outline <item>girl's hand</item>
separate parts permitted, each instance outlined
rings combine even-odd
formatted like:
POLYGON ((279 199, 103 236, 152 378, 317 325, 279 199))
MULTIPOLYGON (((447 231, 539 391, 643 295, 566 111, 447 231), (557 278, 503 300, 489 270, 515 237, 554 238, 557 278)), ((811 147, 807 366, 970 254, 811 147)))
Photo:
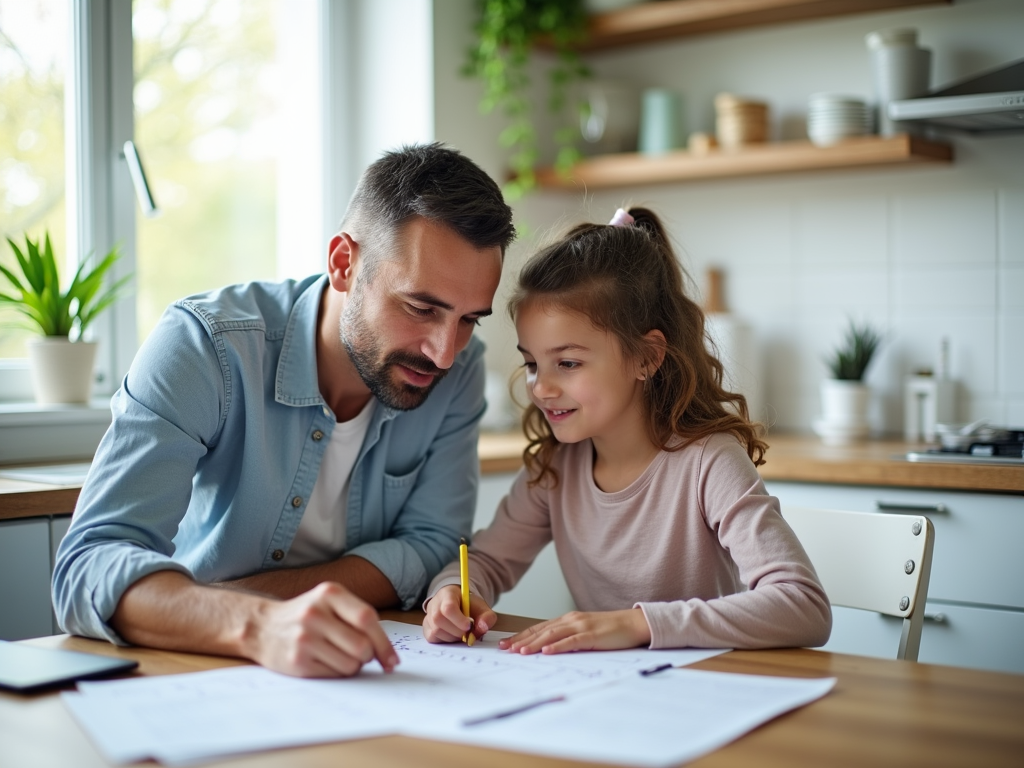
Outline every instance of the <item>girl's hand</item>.
POLYGON ((602 612, 572 612, 556 619, 543 622, 498 643, 500 648, 523 654, 543 653, 548 654, 576 651, 625 649, 650 644, 651 632, 643 613, 638 607, 626 610, 602 612))
POLYGON ((425 639, 433 643, 447 643, 460 641, 463 635, 471 629, 479 640, 497 622, 497 616, 486 602, 474 595, 470 595, 470 618, 463 614, 461 604, 461 588, 457 585, 449 585, 440 589, 427 603, 425 616, 422 627, 425 639))

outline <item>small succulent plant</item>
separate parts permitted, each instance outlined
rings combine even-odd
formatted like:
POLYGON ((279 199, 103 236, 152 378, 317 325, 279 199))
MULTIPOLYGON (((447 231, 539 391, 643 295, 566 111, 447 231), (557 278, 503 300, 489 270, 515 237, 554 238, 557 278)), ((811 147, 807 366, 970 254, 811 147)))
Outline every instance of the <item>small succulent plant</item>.
POLYGON ((860 326, 851 320, 841 344, 825 360, 834 378, 840 380, 861 381, 882 340, 882 334, 866 323, 860 326))

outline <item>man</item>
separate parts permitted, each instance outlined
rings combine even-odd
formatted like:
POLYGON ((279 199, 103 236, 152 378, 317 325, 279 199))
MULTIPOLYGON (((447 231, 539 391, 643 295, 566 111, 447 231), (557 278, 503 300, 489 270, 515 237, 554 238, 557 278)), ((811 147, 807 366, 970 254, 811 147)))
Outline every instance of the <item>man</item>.
POLYGON ((414 606, 432 577, 456 554, 459 537, 468 534, 475 506, 478 422, 484 410, 482 344, 471 336, 478 319, 490 314, 505 249, 515 235, 510 212, 497 186, 480 168, 455 151, 436 144, 390 152, 366 169, 337 235, 330 242, 326 274, 304 280, 234 286, 176 302, 141 348, 112 403, 113 421, 97 452, 66 537, 59 548, 53 582, 54 606, 64 630, 124 643, 245 657, 275 670, 302 676, 351 675, 375 657, 388 671, 398 662, 373 607, 414 606))

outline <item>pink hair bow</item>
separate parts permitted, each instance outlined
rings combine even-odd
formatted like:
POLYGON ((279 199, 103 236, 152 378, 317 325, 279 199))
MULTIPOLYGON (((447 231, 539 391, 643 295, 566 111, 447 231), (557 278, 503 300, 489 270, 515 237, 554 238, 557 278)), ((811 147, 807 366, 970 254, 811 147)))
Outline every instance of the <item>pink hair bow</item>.
POLYGON ((633 224, 635 220, 625 209, 618 208, 608 225, 613 226, 629 226, 633 224))

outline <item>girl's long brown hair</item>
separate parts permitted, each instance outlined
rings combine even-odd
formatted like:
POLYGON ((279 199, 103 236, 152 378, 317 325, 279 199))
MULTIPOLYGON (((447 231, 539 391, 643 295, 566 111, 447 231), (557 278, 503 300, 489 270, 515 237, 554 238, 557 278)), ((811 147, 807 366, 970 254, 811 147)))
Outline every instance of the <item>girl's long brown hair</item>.
MULTIPOLYGON (((523 268, 508 308, 513 320, 524 303, 538 301, 585 315, 596 327, 616 335, 626 358, 652 367, 660 351, 644 336, 655 329, 665 336, 664 359, 645 383, 643 395, 649 438, 662 450, 675 451, 716 432, 731 432, 742 442, 755 466, 763 464, 767 444, 760 439, 761 425, 750 420, 745 396, 723 389, 723 365, 709 349, 703 310, 685 294, 683 270, 674 254, 664 228, 654 213, 644 208, 630 208, 634 223, 626 226, 584 224, 576 226, 562 240, 537 253, 523 268)), ((559 480, 551 465, 559 444, 541 410, 531 403, 523 415, 523 428, 529 442, 523 456, 534 486, 547 477, 554 486, 559 480)))

